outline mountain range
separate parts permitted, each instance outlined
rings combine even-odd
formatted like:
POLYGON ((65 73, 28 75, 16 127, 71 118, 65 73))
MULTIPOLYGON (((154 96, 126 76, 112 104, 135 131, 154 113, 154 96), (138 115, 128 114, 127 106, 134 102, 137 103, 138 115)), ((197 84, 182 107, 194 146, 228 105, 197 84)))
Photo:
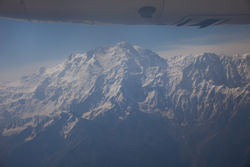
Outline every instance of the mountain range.
POLYGON ((85 53, 72 55, 62 63, 50 68, 41 67, 38 73, 25 76, 14 82, 0 82, 0 167, 13 167, 17 166, 30 167, 63 167, 76 166, 97 167, 101 166, 106 167, 118 166, 123 167, 153 166, 162 167, 219 167, 223 166, 232 167, 250 167, 250 54, 229 56, 209 53, 193 56, 173 56, 165 59, 150 50, 124 42, 120 42, 112 46, 100 47, 85 53))

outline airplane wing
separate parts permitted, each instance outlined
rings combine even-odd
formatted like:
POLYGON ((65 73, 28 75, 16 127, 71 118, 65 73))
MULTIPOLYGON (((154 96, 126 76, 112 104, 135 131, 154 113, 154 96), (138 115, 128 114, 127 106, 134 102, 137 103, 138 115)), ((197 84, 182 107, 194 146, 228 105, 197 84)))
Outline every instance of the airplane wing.
POLYGON ((32 21, 41 21, 62 22, 92 24, 118 24, 141 25, 165 25, 188 26, 198 26, 202 28, 212 25, 231 24, 250 24, 250 0, 0 0, 0 17, 29 20, 32 21))

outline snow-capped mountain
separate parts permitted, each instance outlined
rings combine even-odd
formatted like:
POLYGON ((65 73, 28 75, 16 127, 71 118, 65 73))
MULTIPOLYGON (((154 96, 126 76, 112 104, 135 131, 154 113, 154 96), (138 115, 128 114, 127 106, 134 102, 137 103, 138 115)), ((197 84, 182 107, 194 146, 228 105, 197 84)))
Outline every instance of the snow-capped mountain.
POLYGON ((71 55, 67 60, 52 68, 40 68, 39 73, 22 77, 19 81, 0 83, 0 158, 5 166, 14 166, 18 164, 25 166, 125 166, 154 166, 157 161, 159 166, 224 166, 243 166, 250 163, 248 158, 250 154, 249 118, 250 98, 250 54, 231 56, 220 56, 210 53, 194 56, 179 56, 163 59, 153 52, 138 46, 132 46, 124 41, 113 46, 98 48, 82 54, 71 55), (222 156, 209 162, 209 158, 223 153, 222 156), (239 148, 232 152, 233 144, 240 144, 239 148), (239 155, 233 160, 225 161, 229 156, 239 155), (229 148, 213 153, 216 149, 221 147, 229 148), (34 157, 30 162, 26 162, 27 157, 34 157), (239 136, 231 136, 237 132, 239 136), (230 139, 222 142, 224 138, 230 139), (24 151, 29 149, 29 153, 24 151), (73 154, 78 154, 74 158, 73 154))
POLYGON ((69 59, 55 67, 50 69, 41 68, 39 74, 23 77, 19 82, 12 86, 8 84, 8 87, 2 86, 1 92, 1 111, 6 111, 1 113, 9 115, 18 119, 29 120, 25 126, 21 124, 22 129, 15 124, 15 127, 5 128, 3 132, 4 135, 10 135, 13 133, 19 133, 23 128, 31 125, 37 127, 36 117, 51 119, 48 122, 52 121, 54 117, 60 116, 62 112, 69 114, 72 122, 76 123, 78 119, 93 119, 104 114, 108 111, 112 111, 117 117, 121 119, 129 114, 129 109, 124 110, 124 106, 130 108, 139 102, 143 103, 143 100, 149 99, 160 87, 165 87, 168 81, 167 72, 167 62, 151 51, 143 49, 139 47, 130 45, 122 41, 113 47, 105 48, 98 48, 83 54, 70 55, 69 59), (146 89, 152 89, 149 93, 146 89))

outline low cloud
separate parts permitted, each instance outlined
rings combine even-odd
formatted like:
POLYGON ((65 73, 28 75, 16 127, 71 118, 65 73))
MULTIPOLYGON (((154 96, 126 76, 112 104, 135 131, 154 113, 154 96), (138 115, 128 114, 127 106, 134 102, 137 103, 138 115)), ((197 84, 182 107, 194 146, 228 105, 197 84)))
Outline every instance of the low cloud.
POLYGON ((0 82, 7 81, 13 81, 17 80, 21 77, 25 75, 28 75, 34 73, 39 73, 39 69, 42 67, 51 67, 56 65, 63 61, 61 60, 53 60, 55 61, 41 62, 35 62, 25 66, 22 66, 7 70, 3 71, 0 72, 0 82))
POLYGON ((205 52, 209 52, 218 54, 229 55, 241 54, 250 53, 250 35, 249 31, 237 31, 239 32, 228 34, 229 33, 223 34, 219 34, 217 33, 213 34, 209 34, 204 36, 192 38, 183 39, 174 43, 169 42, 162 45, 155 49, 155 50, 160 56, 165 57, 180 55, 190 55, 190 54, 194 55, 201 54, 205 52))
POLYGON ((166 57, 180 55, 190 55, 190 54, 194 55, 201 54, 206 52, 217 53, 215 54, 232 55, 241 54, 250 53, 250 41, 246 41, 244 42, 231 42, 216 44, 205 44, 201 45, 187 44, 174 45, 170 47, 167 47, 166 50, 160 50, 156 51, 159 55, 166 58, 166 57))

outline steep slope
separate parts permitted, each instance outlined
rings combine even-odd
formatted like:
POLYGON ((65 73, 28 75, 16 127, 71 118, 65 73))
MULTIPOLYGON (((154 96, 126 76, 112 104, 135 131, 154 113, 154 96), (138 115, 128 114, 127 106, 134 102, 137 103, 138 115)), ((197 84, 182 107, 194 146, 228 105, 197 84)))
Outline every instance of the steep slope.
MULTIPOLYGON (((190 62, 182 66, 181 75, 173 82, 176 84, 168 94, 169 109, 174 111, 176 120, 181 126, 177 125, 172 130, 180 130, 174 134, 188 151, 191 156, 193 166, 245 166, 249 165, 249 139, 250 123, 249 119, 250 97, 250 81, 249 83, 250 71, 249 67, 250 55, 248 54, 240 56, 220 56, 207 53, 193 58, 188 57, 182 58, 181 62, 190 62), (192 61, 187 61, 187 59, 192 61), (182 139, 180 137, 181 133, 182 139)), ((169 64, 179 61, 180 57, 169 61, 169 64)))
POLYGON ((49 69, 41 68, 39 73, 23 77, 18 81, 10 83, 0 83, 0 161, 5 167, 16 166, 117 166, 231 166, 249 166, 250 149, 250 125, 249 121, 250 95, 250 54, 234 56, 219 56, 215 54, 207 53, 196 56, 182 56, 172 57, 166 60, 149 50, 144 49, 138 46, 132 46, 124 41, 113 46, 95 49, 86 53, 73 55, 59 65, 49 69))
POLYGON ((205 53, 205 54, 198 56, 188 65, 183 69, 179 79, 179 81, 175 81, 175 85, 172 90, 168 95, 171 98, 169 106, 173 105, 172 109, 177 109, 180 107, 180 118, 176 118, 179 120, 182 118, 188 119, 185 121, 194 122, 194 120, 203 121, 212 119, 222 112, 224 111, 223 115, 228 117, 227 120, 231 117, 233 117, 240 107, 247 105, 249 101, 249 79, 250 75, 249 62, 249 55, 238 56, 238 57, 221 56, 205 53))

